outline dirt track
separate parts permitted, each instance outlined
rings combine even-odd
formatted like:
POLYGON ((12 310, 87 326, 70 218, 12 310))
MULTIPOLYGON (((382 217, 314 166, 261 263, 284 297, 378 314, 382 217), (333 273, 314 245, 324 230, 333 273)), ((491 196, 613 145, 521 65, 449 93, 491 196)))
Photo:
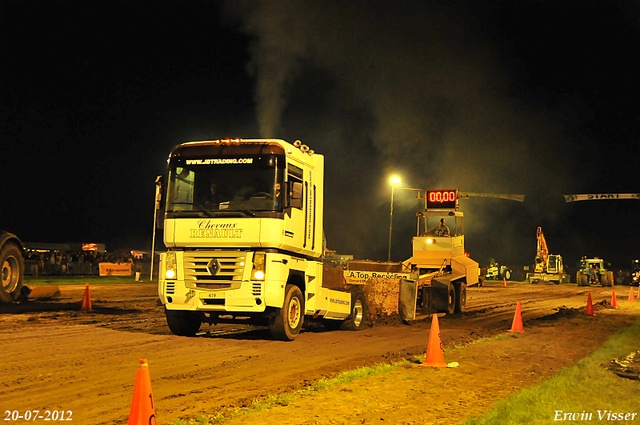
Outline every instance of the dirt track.
MULTIPOLYGON (((395 323, 374 326, 359 332, 324 331, 320 326, 310 326, 293 342, 273 341, 266 329, 227 325, 215 327, 204 326, 205 333, 195 338, 182 338, 171 335, 165 323, 162 308, 157 305, 156 287, 152 284, 118 285, 105 284, 91 286, 93 312, 78 312, 84 287, 62 285, 62 295, 54 300, 0 307, 0 344, 3 353, 0 380, 0 406, 3 410, 58 410, 71 411, 74 422, 88 425, 126 423, 139 359, 148 358, 159 425, 166 424, 183 417, 192 417, 203 411, 210 413, 224 407, 242 406, 255 397, 303 387, 309 382, 344 370, 424 353, 429 338, 430 320, 418 321, 410 325, 395 323)), ((587 293, 591 293, 597 309, 605 308, 611 297, 611 288, 520 284, 510 282, 508 288, 503 288, 501 282, 489 282, 486 287, 468 289, 467 313, 462 317, 442 318, 440 322, 443 346, 448 346, 502 333, 510 328, 517 301, 522 301, 523 320, 526 327, 543 327, 584 310, 587 293)), ((628 296, 629 287, 616 287, 619 300, 628 296)), ((621 326, 630 322, 629 317, 619 314, 621 326)), ((584 355, 584 350, 574 350, 577 356, 584 355)))

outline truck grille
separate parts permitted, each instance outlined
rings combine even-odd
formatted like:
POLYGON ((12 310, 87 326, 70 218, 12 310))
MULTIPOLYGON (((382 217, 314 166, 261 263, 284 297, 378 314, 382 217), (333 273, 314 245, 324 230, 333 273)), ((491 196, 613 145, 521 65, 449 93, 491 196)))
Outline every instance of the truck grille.
POLYGON ((175 292, 175 282, 169 282, 167 281, 165 285, 165 293, 171 295, 173 295, 175 292))
POLYGON ((198 252, 192 251, 184 253, 184 268, 185 282, 195 282, 197 287, 212 289, 236 289, 240 287, 246 260, 246 253, 237 251, 203 252, 198 252))

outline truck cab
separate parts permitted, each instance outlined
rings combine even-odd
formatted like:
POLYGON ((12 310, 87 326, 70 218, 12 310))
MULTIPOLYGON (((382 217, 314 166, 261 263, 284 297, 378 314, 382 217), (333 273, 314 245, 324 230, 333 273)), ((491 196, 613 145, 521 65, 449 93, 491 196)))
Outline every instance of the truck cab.
POLYGON ((305 315, 343 321, 351 315, 352 297, 350 293, 327 289, 322 286, 323 224, 323 187, 324 157, 298 141, 293 144, 277 139, 222 139, 182 143, 175 147, 168 158, 168 181, 164 225, 164 243, 168 250, 160 257, 159 297, 165 306, 168 325, 174 334, 189 336, 195 335, 202 322, 267 322, 274 337, 292 341, 300 331, 305 315))

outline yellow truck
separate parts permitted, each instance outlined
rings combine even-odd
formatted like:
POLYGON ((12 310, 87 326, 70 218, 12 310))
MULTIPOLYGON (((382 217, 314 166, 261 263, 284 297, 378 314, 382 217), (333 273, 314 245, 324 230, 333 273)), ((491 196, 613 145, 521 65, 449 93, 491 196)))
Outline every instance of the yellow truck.
POLYGON ((275 339, 293 340, 300 332, 305 316, 338 321, 346 328, 359 329, 364 326, 365 304, 363 293, 329 288, 323 284, 323 191, 324 157, 298 141, 292 144, 276 139, 224 139, 190 142, 177 145, 168 158, 168 180, 164 226, 164 241, 167 251, 160 256, 159 296, 165 307, 168 326, 175 335, 194 336, 202 323, 241 322, 266 323, 275 339))

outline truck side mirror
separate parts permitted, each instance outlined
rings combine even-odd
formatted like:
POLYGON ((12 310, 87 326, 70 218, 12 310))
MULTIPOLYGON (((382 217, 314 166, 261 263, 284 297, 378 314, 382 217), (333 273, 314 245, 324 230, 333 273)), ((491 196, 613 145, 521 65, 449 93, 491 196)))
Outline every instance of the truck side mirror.
POLYGON ((287 182, 287 186, 286 201, 285 207, 290 207, 300 209, 302 209, 303 205, 303 188, 302 183, 298 182, 287 182))

